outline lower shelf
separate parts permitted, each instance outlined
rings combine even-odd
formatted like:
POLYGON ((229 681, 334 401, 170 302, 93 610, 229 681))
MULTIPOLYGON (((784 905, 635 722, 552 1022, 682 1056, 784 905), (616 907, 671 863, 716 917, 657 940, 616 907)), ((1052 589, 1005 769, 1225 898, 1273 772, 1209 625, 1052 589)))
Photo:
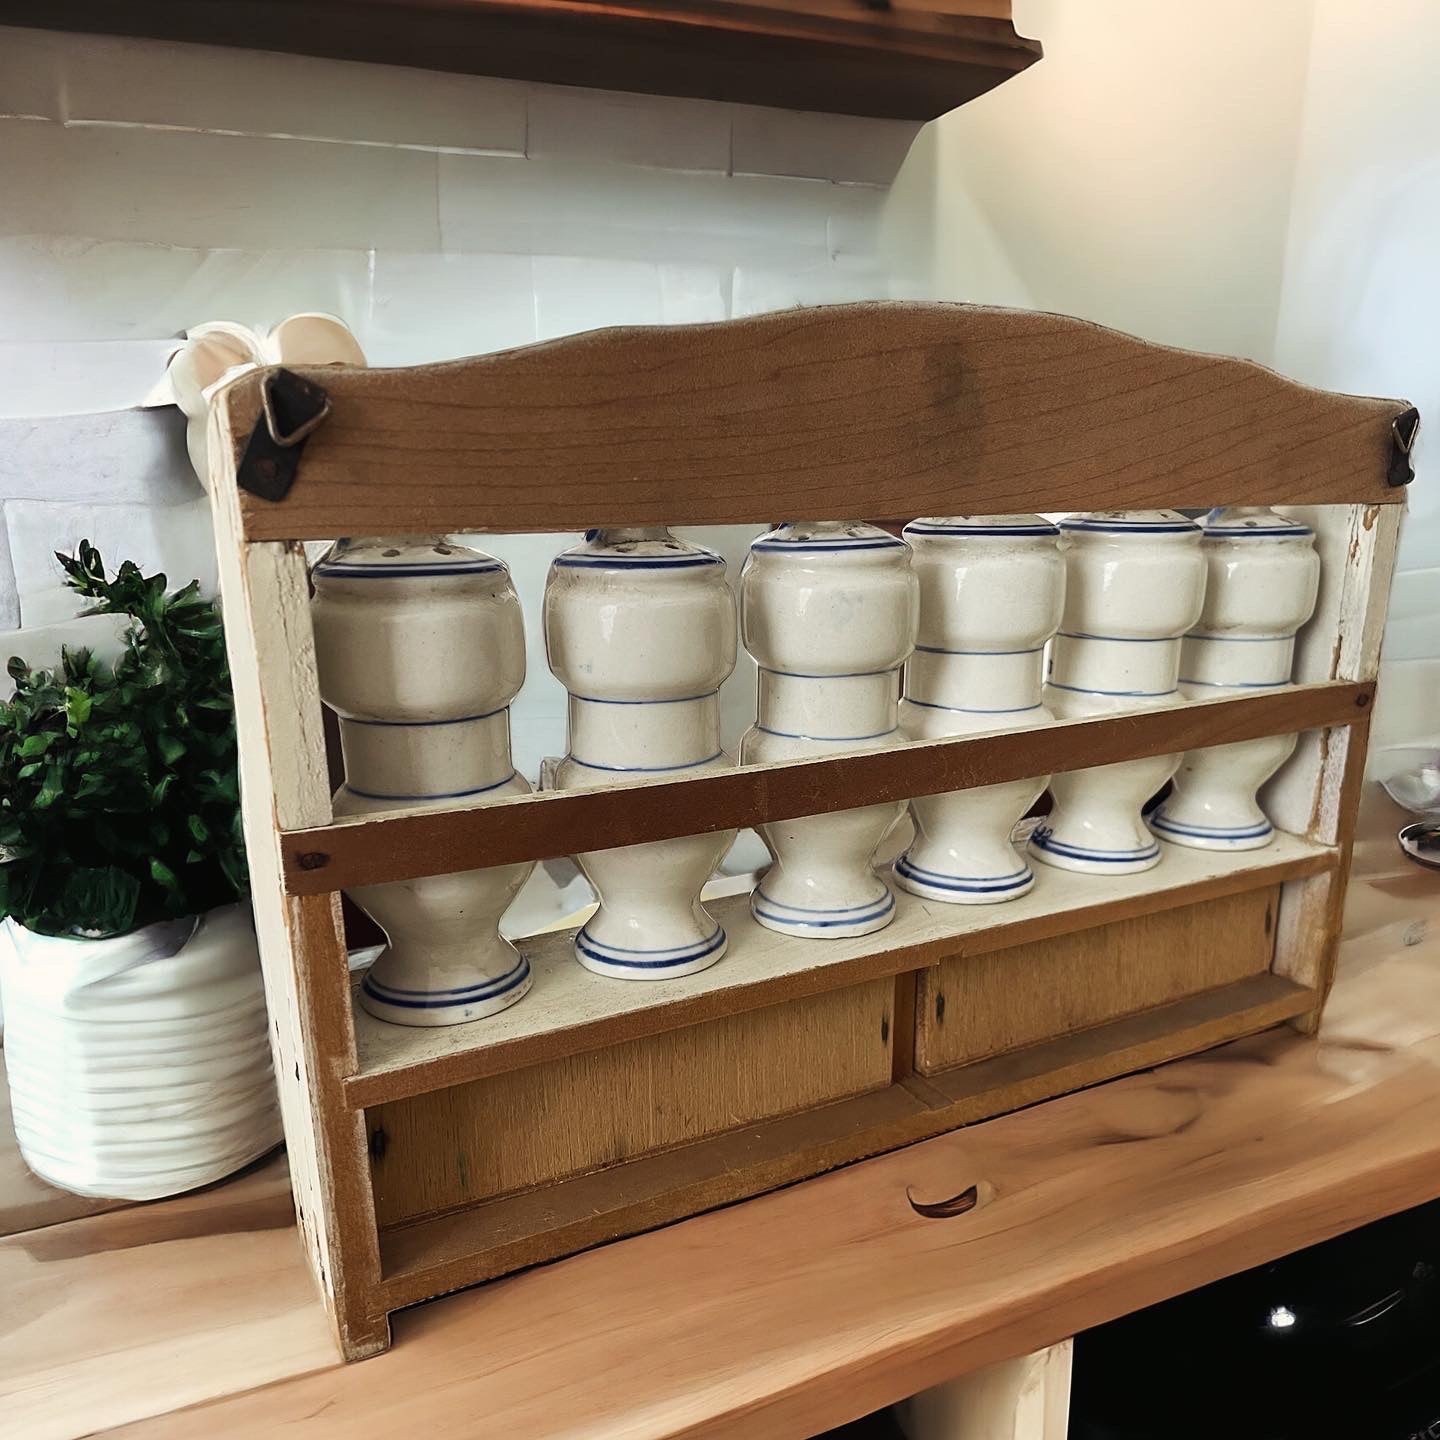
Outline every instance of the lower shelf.
POLYGON ((382 1233, 380 1298, 386 1309, 395 1309, 518 1269, 640 1232, 976 1121, 1239 1038, 1301 1015, 1314 1005, 1313 991, 1267 972, 1079 1032, 923 1078, 913 1075, 865 1094, 382 1233))
POLYGON ((412 1028, 379 1021, 354 1006, 358 1070, 344 1081, 347 1101, 358 1108, 423 1094, 486 1077, 876 979, 1004 949, 1233 895, 1334 868, 1337 851, 1282 832, 1263 850, 1219 854, 1164 845, 1162 863, 1142 874, 1121 876, 1078 874, 1037 865, 1037 884, 1029 894, 1001 905, 955 906, 898 893, 895 920, 876 935, 823 941, 782 936, 761 927, 751 918, 748 895, 736 895, 708 905, 730 935, 730 950, 716 966, 682 979, 638 983, 599 977, 581 968, 573 957, 572 932, 562 930, 519 942, 533 964, 534 986, 522 1002, 490 1018, 451 1027, 412 1028))

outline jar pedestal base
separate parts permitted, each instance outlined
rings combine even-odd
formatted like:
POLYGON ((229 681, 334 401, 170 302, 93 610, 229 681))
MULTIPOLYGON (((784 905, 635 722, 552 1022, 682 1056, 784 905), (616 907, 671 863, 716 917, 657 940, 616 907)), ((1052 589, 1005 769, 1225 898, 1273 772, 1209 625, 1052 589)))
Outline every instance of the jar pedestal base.
POLYGON ((774 932, 805 938, 837 939, 862 936, 883 929, 894 916, 896 902, 888 887, 880 881, 874 898, 858 904, 832 907, 806 907, 786 903, 766 893, 763 882, 751 897, 751 912, 758 923, 774 932))
POLYGON ((1005 873, 960 875, 925 867, 912 858, 912 852, 907 852, 894 862, 893 873, 896 884, 907 892, 924 898, 952 904, 994 904, 1017 898, 1029 892, 1035 885, 1035 875, 1025 863, 1005 873))
POLYGON ((481 1019, 498 1013, 519 1001, 531 988, 533 977, 529 961, 520 955, 510 970, 495 978, 479 978, 473 985, 433 990, 389 986, 374 974, 385 963, 387 952, 383 952, 361 984, 359 1002, 365 1011, 379 1020, 408 1026, 423 1027, 446 1026, 481 1019))
POLYGON ((711 966, 723 958, 727 947, 727 937, 723 928, 717 924, 709 935, 692 942, 662 948, 640 949, 609 944, 595 936, 588 925, 582 928, 575 937, 574 952, 579 964, 594 974, 626 980, 665 980, 694 974, 711 966))
POLYGON ((1161 858, 1161 845, 1152 838, 1147 843, 1111 848, 1089 847, 1057 839, 1052 830, 1042 826, 1036 829, 1029 842, 1028 851, 1033 858, 1053 867, 1081 873, 1120 875, 1145 872, 1158 864, 1161 858))

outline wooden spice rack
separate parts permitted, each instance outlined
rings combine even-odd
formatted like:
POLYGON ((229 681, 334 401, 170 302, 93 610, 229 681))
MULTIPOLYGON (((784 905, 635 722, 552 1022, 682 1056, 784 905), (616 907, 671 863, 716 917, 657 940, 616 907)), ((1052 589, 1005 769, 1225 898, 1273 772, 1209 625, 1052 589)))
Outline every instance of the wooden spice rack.
POLYGON ((877 304, 801 311, 712 326, 603 331, 469 361, 394 371, 253 372, 232 382, 214 407, 209 455, 242 755, 246 826, 298 1214, 346 1356, 384 1349, 392 1310, 1287 1020, 1313 1029, 1331 980, 1384 611, 1416 416, 1403 402, 1327 395, 1244 362, 1172 351, 1063 317, 958 306, 877 304), (670 780, 336 820, 332 815, 302 541, 351 534, 571 531, 591 524, 766 523, 778 515, 901 516, 1223 504, 1282 504, 1314 526, 1323 570, 1317 614, 1299 638, 1294 688, 1149 712, 670 780), (1301 743, 1264 798, 1281 835, 1269 849, 1224 856, 1167 848, 1162 865, 1140 876, 1098 878, 1045 869, 1031 894, 997 907, 948 907, 901 894, 895 922, 866 938, 822 943, 774 935, 750 921, 743 896, 715 904, 731 943, 722 963, 685 979, 636 986, 587 974, 569 958, 567 931, 523 942, 537 976, 530 996, 498 1017, 440 1031, 383 1025, 353 1007, 338 897, 345 887, 630 844, 1299 730, 1301 743), (295 404, 318 421, 299 445, 291 439, 295 404))

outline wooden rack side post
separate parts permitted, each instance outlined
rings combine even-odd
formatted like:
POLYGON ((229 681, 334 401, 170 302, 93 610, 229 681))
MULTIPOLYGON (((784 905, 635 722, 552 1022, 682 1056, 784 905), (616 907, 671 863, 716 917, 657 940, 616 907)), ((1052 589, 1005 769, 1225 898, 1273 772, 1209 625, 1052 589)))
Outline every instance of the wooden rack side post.
POLYGON ((230 391, 218 398, 211 417, 209 481, 239 745, 243 821, 289 1167, 302 1241, 345 1358, 354 1360, 388 1348, 388 1318, 371 1303, 381 1275, 362 1112, 347 1107, 341 1086, 355 1066, 355 1042, 338 893, 293 898, 285 894, 278 836, 285 829, 330 822, 332 813, 309 609, 308 573, 302 544, 292 541, 246 542, 241 527, 235 466, 255 417, 243 403, 231 412, 230 391))
MULTIPOLYGON (((1367 754, 1369 715, 1352 725, 1323 730, 1303 737, 1295 756, 1267 790, 1266 806, 1278 826, 1338 850, 1338 864, 1329 872, 1286 883, 1277 926, 1274 971, 1311 989, 1317 997, 1311 1011, 1291 1022, 1304 1033, 1315 1033, 1335 974, 1356 819, 1367 754)), ((1402 506, 1358 506, 1288 511, 1313 526, 1322 563, 1322 589, 1316 615, 1303 635, 1297 656, 1295 680, 1339 679, 1370 682, 1376 678, 1388 596, 1395 560, 1402 506)))

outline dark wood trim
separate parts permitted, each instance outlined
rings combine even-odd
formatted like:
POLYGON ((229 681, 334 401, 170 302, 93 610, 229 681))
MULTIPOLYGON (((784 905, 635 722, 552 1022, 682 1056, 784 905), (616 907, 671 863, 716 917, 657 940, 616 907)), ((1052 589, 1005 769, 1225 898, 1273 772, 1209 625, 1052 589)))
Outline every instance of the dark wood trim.
POLYGON ((812 0, 802 5, 750 0, 354 0, 111 0, 2 0, 0 23, 189 41, 547 82, 916 121, 932 119, 998 86, 1042 57, 1040 42, 1016 35, 1005 0, 881 7, 850 0, 812 0))
POLYGON ((1327 682, 1120 716, 1060 722, 1039 729, 911 743, 884 751, 737 767, 733 770, 681 779, 646 779, 587 791, 549 792, 465 807, 369 814, 280 835, 287 890, 302 895, 617 847, 874 804, 1274 735, 1351 724, 1368 714, 1373 683, 1327 682))

